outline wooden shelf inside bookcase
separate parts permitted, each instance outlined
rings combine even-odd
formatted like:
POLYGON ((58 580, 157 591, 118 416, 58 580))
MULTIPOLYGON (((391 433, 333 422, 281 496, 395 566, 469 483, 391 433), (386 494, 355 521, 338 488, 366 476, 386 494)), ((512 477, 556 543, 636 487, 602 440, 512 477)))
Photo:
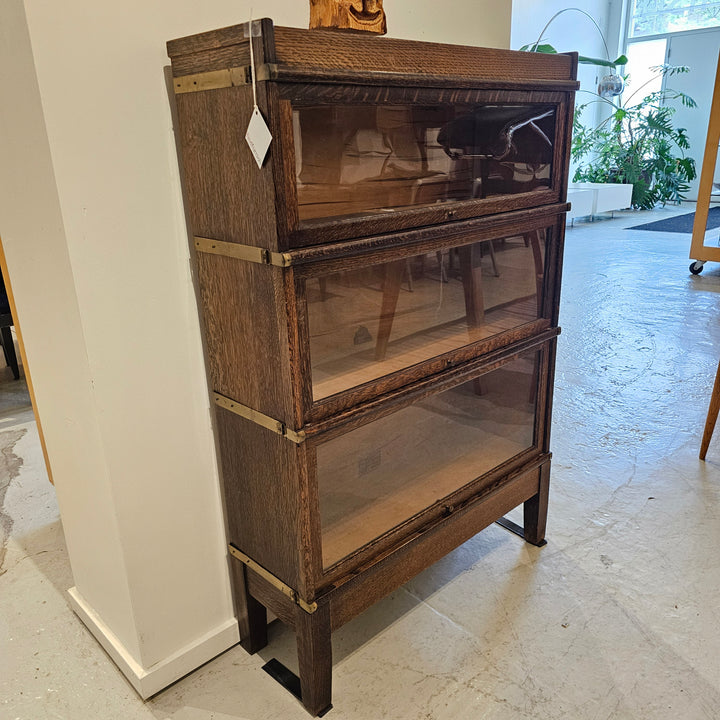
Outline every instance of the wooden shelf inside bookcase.
POLYGON ((468 328, 464 318, 437 328, 431 333, 420 337, 406 336, 390 342, 386 359, 372 363, 374 345, 360 353, 334 361, 330 360, 318 368, 313 383, 314 399, 319 400, 412 366, 423 361, 446 353, 470 343, 496 336, 537 319, 537 296, 530 296, 502 307, 489 309, 486 313, 486 322, 476 328, 468 328), (320 372, 327 376, 321 379, 320 372))
POLYGON ((327 568, 388 531, 406 519, 409 515, 429 507, 443 498, 458 490, 458 478, 465 478, 468 484, 476 479, 480 468, 490 469, 526 450, 527 446, 494 433, 487 433, 485 437, 487 445, 449 461, 443 468, 430 470, 416 477, 411 485, 395 488, 388 488, 387 494, 370 502, 364 501, 361 495, 355 495, 352 502, 346 497, 344 501, 331 504, 324 510, 329 516, 343 516, 338 521, 325 523, 322 534, 323 565, 327 568))

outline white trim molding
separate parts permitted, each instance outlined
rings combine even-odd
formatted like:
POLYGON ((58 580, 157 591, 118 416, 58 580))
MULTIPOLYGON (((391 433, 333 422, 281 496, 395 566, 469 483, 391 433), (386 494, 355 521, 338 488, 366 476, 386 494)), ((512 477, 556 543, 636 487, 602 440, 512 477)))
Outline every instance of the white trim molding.
POLYGON ((119 640, 77 590, 74 586, 68 590, 71 607, 114 662, 143 700, 147 699, 239 642, 239 632, 236 618, 229 620, 178 651, 145 669, 127 650, 119 640))

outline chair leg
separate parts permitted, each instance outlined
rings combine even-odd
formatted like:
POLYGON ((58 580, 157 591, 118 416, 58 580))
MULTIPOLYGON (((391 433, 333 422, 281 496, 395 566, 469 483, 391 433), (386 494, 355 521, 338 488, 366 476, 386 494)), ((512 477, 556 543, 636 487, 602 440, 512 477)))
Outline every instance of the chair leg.
POLYGON ((709 446, 720 409, 720 364, 719 362, 717 370, 704 429, 699 456, 701 460, 704 460, 709 446))
POLYGON ((327 277, 320 277, 319 279, 320 297, 321 301, 325 301, 328 297, 327 284, 327 277))
POLYGON ((383 293, 378 332, 376 343, 375 359, 379 361, 384 360, 392 327, 402 279, 405 269, 405 262, 401 260, 390 263, 386 266, 383 287, 383 293))
POLYGON ((482 286, 482 272, 480 258, 479 245, 472 244, 464 246, 459 249, 460 269, 463 285, 468 327, 477 327, 483 324, 484 318, 484 302, 482 286))
MULTIPOLYGON (((468 328, 476 328, 483 324, 484 318, 484 301, 482 285, 482 273, 480 253, 481 243, 463 246, 459 250, 459 259, 460 269, 463 285, 468 328)), ((473 382, 474 392, 478 395, 483 395, 486 391, 484 386, 483 377, 478 377, 473 382)))
POLYGON ((7 363, 11 367, 15 380, 19 379, 19 367, 11 332, 10 327, 2 327, 0 330, 0 339, 7 363))
POLYGON ((543 254, 540 245, 540 232, 536 230, 524 234, 524 238, 526 245, 530 245, 532 249, 535 270, 536 284, 536 298, 538 318, 542 317, 543 301, 544 269, 544 263, 543 254))
POLYGON ((414 292, 413 278, 412 273, 412 264, 409 258, 406 262, 406 267, 408 278, 408 292, 414 292))
MULTIPOLYGON (((442 251, 438 251, 436 253, 441 283, 445 283, 449 282, 448 273, 445 268, 444 261, 444 257, 442 251)), ((450 267, 449 269, 452 273, 452 249, 449 252, 449 258, 448 258, 450 267)))
POLYGON ((487 243, 488 243, 491 260, 492 267, 493 269, 493 273, 496 278, 500 276, 499 270, 497 265, 496 254, 494 245, 493 240, 488 240, 487 243))

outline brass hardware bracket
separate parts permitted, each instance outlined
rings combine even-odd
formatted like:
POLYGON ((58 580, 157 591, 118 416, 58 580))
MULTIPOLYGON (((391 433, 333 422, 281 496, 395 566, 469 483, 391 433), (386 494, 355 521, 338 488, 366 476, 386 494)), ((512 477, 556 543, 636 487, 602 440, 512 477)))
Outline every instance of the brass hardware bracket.
POLYGON ((285 595, 306 612, 310 614, 314 613, 318 607, 316 602, 308 603, 298 596, 297 591, 287 585, 263 567, 246 555, 231 543, 228 546, 230 552, 233 556, 259 575, 268 582, 278 589, 285 595))
POLYGON ((205 238, 195 236, 195 249, 200 252, 221 255, 256 263, 288 268, 292 263, 292 256, 288 253, 276 253, 263 248, 205 238))
POLYGON ((222 395, 218 393, 213 393, 214 402, 219 406, 272 431, 288 439, 297 444, 305 442, 306 436, 304 431, 296 431, 289 428, 282 422, 268 416, 222 395))
MULTIPOLYGON (((173 79, 174 93, 179 94, 246 85, 252 83, 252 71, 248 64, 247 66, 234 67, 182 76, 173 79)), ((260 82, 269 80, 277 69, 276 64, 265 64, 258 67, 256 80, 260 82)))

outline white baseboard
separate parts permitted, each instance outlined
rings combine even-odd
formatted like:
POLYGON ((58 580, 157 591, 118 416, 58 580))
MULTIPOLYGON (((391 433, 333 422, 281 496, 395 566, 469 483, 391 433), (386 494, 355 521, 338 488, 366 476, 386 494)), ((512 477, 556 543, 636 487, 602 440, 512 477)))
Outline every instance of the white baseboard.
POLYGON ((77 590, 74 586, 68 591, 71 607, 122 672, 143 700, 147 699, 239 642, 239 632, 237 622, 234 618, 206 634, 182 649, 148 668, 142 667, 132 656, 77 590))

